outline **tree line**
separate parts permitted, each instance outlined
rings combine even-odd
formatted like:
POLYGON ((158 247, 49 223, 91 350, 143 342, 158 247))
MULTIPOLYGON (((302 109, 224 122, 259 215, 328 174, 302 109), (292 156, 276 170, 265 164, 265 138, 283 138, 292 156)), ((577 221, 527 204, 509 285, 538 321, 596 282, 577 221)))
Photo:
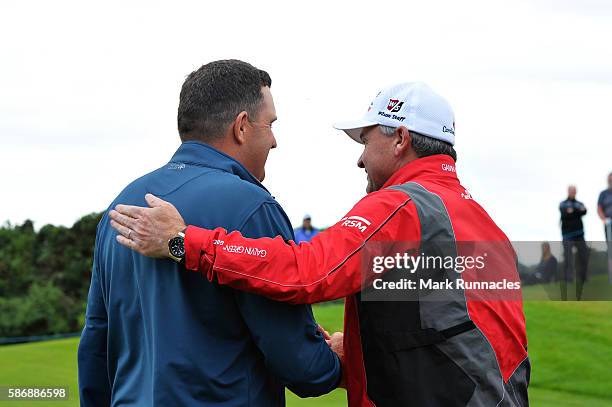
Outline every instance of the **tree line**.
POLYGON ((41 335, 57 333, 76 332, 82 328, 87 296, 91 275, 93 252, 97 225, 103 213, 92 213, 81 218, 70 228, 60 226, 46 225, 36 232, 32 221, 27 220, 21 225, 6 224, 0 228, 0 337, 41 335))

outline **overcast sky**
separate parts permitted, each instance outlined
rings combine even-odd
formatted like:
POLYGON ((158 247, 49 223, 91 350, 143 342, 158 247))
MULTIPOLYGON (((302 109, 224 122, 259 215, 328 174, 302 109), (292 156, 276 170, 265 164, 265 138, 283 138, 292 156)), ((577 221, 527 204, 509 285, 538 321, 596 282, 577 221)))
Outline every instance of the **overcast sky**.
POLYGON ((365 193, 365 173, 355 166, 362 147, 331 127, 333 122, 360 117, 380 88, 398 82, 422 80, 448 99, 455 111, 459 178, 513 240, 559 240, 558 204, 565 197, 567 184, 574 183, 589 212, 585 219, 587 239, 603 240, 603 227, 596 214, 596 200, 612 167, 612 127, 610 123, 612 87, 612 2, 605 0, 446 1, 360 2, 354 1, 258 2, 14 1, 3 0, 0 6, 0 222, 19 223, 30 217, 38 228, 47 223, 69 225, 86 213, 104 210, 128 182, 166 163, 180 144, 176 128, 176 112, 180 87, 186 75, 208 61, 225 58, 242 59, 270 72, 279 121, 274 128, 279 147, 269 155, 265 185, 286 210, 296 227, 305 212, 312 214, 314 225, 327 226, 337 221, 365 193))

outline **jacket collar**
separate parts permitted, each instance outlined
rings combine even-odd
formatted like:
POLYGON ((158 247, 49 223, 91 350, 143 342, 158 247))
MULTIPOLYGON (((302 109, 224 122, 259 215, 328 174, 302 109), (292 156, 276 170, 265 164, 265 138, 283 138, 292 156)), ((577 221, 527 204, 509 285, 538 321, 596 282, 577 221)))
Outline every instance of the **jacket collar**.
POLYGON ((401 168, 392 175, 382 187, 385 188, 394 185, 398 185, 421 179, 425 179, 443 182, 450 182, 455 184, 459 183, 456 172, 455 162, 450 156, 442 154, 419 158, 410 162, 401 168))
POLYGON ((186 141, 181 144, 173 156, 169 164, 179 164, 184 163, 204 167, 216 169, 236 175, 243 180, 254 184, 262 188, 267 191, 267 190, 244 166, 232 157, 224 153, 209 145, 195 141, 186 141))

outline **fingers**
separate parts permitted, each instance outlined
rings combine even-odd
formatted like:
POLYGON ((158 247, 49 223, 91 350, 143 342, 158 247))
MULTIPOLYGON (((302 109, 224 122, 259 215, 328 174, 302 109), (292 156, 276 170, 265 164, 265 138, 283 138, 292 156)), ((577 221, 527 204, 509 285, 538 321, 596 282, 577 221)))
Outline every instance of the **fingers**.
POLYGON ((319 323, 318 325, 318 331, 322 333, 325 339, 326 340, 327 340, 331 339, 331 335, 330 337, 328 330, 327 332, 319 323))
POLYGON ((135 233, 133 230, 114 221, 115 220, 110 220, 110 225, 115 229, 122 235, 128 239, 134 237, 135 233))
POLYGON ((148 205, 153 208, 153 207, 157 207, 164 206, 168 204, 169 203, 159 198, 152 194, 149 193, 145 195, 145 199, 148 205))
MULTIPOLYGON (((118 224, 122 226, 126 227, 130 229, 135 230, 136 226, 136 219, 132 217, 123 214, 115 210, 111 210, 109 213, 109 217, 118 224)), ((118 205, 121 206, 125 206, 123 205, 118 205)))
POLYGON ((117 242, 124 246, 136 251, 142 254, 140 250, 139 251, 139 246, 137 242, 133 240, 127 238, 121 235, 117 235, 116 238, 117 242))
POLYGON ((121 214, 126 215, 132 218, 139 218, 143 216, 145 208, 137 206, 119 204, 115 208, 115 210, 121 214))

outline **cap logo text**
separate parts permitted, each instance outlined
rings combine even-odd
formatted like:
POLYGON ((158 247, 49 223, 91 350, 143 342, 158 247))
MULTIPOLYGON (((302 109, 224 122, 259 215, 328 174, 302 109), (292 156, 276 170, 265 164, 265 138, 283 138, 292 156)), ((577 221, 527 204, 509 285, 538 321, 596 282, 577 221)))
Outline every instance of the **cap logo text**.
POLYGON ((450 133, 454 135, 455 135, 455 130, 453 128, 449 128, 445 126, 444 125, 442 131, 446 133, 450 133))
POLYGON ((404 121, 406 117, 404 116, 398 116, 394 114, 390 114, 383 111, 379 111, 377 115, 381 116, 395 120, 400 121, 400 122, 404 121))

